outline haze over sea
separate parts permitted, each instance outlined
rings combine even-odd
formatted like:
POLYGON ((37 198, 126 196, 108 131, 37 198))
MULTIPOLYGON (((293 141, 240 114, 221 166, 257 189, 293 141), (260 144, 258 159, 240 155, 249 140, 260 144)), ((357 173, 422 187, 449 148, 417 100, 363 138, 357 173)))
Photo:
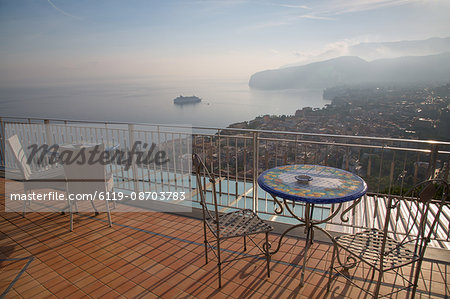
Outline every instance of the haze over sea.
POLYGON ((115 82, 47 87, 13 88, 2 88, 0 94, 0 108, 3 116, 31 117, 99 121, 115 121, 166 124, 184 124, 196 126, 225 127, 232 123, 249 120, 261 115, 269 114, 274 115, 293 115, 297 109, 305 107, 323 107, 328 101, 322 99, 322 90, 297 90, 265 91, 253 90, 248 87, 248 81, 244 79, 229 80, 208 78, 203 80, 181 81, 172 81, 139 80, 115 82), (172 100, 179 95, 195 95, 202 98, 202 102, 197 104, 175 105, 172 100))
MULTIPOLYGON (((89 0, 68 1, 64 0, 5 0, 0 2, 0 117, 13 116, 85 120, 136 122, 222 127, 236 122, 250 120, 260 115, 291 115, 305 106, 323 107, 327 102, 322 99, 322 90, 297 90, 267 91, 270 86, 264 83, 257 88, 262 90, 250 90, 248 84, 250 77, 257 72, 307 64, 344 56, 355 56, 370 61, 375 59, 430 55, 449 51, 449 0, 338 0, 205 0, 131 1, 89 0), (204 100, 196 105, 175 106, 172 100, 179 95, 200 97, 204 100)), ((303 79, 290 78, 306 87, 321 86, 306 84, 329 74, 333 78, 342 78, 334 68, 325 67, 314 74, 305 71, 303 79)))

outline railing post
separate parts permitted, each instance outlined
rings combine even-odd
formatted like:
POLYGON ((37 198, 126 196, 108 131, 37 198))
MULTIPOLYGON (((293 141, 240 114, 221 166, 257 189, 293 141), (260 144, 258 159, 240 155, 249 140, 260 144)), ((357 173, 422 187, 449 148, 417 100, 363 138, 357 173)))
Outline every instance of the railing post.
POLYGON ((259 171, 258 167, 259 163, 258 164, 259 155, 258 150, 259 152, 259 145, 258 132, 254 130, 253 135, 253 210, 254 212, 258 211, 258 185, 257 180, 259 171))
POLYGON ((134 129, 134 125, 132 124, 128 124, 128 130, 129 140, 130 150, 129 154, 132 154, 131 159, 132 175, 134 187, 134 192, 139 192, 138 177, 138 173, 135 161, 136 158, 133 152, 134 147, 135 149, 134 129))
MULTIPOLYGON (((111 163, 109 163, 109 170, 111 174, 114 174, 114 172, 118 172, 119 171, 118 169, 120 165, 117 158, 114 158, 115 161, 111 161, 111 163), (116 164, 114 168, 113 170, 113 166, 114 162, 116 164)), ((108 123, 106 122, 104 123, 105 129, 105 135, 104 140, 105 138, 105 144, 110 145, 110 144, 112 145, 114 144, 114 140, 113 139, 111 143, 110 140, 108 127, 108 123)), ((119 142, 119 147, 120 147, 120 143, 119 142)), ((118 142, 121 140, 116 141, 118 142)))
POLYGON ((50 146, 54 144, 53 141, 53 137, 51 133, 50 125, 50 121, 48 119, 44 119, 44 121, 46 137, 47 144, 50 146))
MULTIPOLYGON (((218 161, 218 175, 220 179, 222 179, 222 175, 221 162, 222 164, 221 155, 221 142, 220 129, 218 129, 217 132, 217 143, 218 161)), ((218 185, 219 189, 219 198, 221 201, 222 197, 222 185, 221 183, 218 185)))
POLYGON ((68 143, 68 124, 67 120, 64 120, 64 131, 62 135, 62 143, 68 143))
POLYGON ((0 140, 1 144, 0 149, 0 166, 6 167, 6 163, 5 156, 6 158, 5 151, 6 143, 6 139, 4 125, 2 117, 0 117, 0 140))
POLYGON ((417 184, 418 178, 419 165, 420 157, 420 153, 418 153, 416 161, 414 164, 414 169, 413 182, 413 186, 415 186, 417 184))
POLYGON ((428 178, 431 179, 435 176, 436 163, 438 152, 438 146, 437 144, 433 144, 431 145, 430 160, 428 168, 428 178))
POLYGON ((449 162, 445 162, 443 166, 443 170, 442 179, 446 181, 447 182, 448 182, 449 176, 449 166, 450 168, 449 162))
MULTIPOLYGON (((160 125, 157 125, 157 139, 158 149, 161 145, 161 136, 160 125)), ((164 182, 163 167, 161 163, 160 166, 160 170, 161 186, 160 184, 161 190, 164 190, 163 185, 164 187, 164 182)), ((205 152, 205 154, 205 166, 206 164, 206 158, 207 156, 205 152)), ((156 170, 155 172, 155 186, 156 184, 156 170)), ((155 187, 157 188, 156 185, 155 187)))

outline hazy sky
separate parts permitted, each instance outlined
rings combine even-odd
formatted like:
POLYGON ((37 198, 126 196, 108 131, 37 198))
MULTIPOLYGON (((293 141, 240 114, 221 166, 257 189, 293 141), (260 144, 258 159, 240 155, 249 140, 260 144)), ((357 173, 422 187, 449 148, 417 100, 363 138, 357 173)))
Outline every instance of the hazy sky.
POLYGON ((450 0, 407 1, 403 0, 335 0, 331 1, 313 0, 306 1, 224 0, 179 0, 142 1, 126 0, 0 0, 0 86, 40 85, 103 80, 118 80, 145 77, 163 80, 170 78, 224 77, 247 78, 254 72, 310 59, 326 50, 336 50, 345 54, 346 47, 361 42, 373 42, 424 39, 431 37, 446 37, 450 35, 450 0))

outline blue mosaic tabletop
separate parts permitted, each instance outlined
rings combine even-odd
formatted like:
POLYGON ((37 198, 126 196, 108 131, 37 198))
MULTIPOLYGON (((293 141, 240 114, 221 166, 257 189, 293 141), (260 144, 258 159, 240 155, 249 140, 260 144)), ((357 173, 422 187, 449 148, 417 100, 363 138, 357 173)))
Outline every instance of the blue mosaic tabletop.
POLYGON ((287 165, 270 169, 263 172, 258 179, 258 183, 262 189, 270 193, 275 196, 291 200, 319 204, 326 204, 343 202, 357 199, 365 194, 367 190, 367 185, 362 178, 350 172, 336 168, 317 165, 287 165), (312 180, 308 182, 299 182, 295 177, 299 175, 305 175, 310 176, 312 180))

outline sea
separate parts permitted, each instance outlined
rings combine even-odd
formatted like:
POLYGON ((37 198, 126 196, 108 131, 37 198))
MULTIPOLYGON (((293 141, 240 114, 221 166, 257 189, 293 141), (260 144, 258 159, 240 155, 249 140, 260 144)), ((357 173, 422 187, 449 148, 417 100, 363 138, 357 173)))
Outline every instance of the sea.
POLYGON ((187 80, 168 80, 142 79, 85 83, 30 87, 14 87, 0 88, 0 116, 45 118, 96 121, 162 124, 178 124, 207 127, 225 127, 233 123, 251 120, 258 116, 267 115, 293 115, 297 109, 305 107, 320 108, 330 102, 322 98, 323 90, 290 90, 270 91, 254 90, 249 88, 247 79, 214 79, 206 78, 187 80), (180 95, 187 96, 195 95, 203 100, 196 104, 175 105, 172 100, 180 95))

